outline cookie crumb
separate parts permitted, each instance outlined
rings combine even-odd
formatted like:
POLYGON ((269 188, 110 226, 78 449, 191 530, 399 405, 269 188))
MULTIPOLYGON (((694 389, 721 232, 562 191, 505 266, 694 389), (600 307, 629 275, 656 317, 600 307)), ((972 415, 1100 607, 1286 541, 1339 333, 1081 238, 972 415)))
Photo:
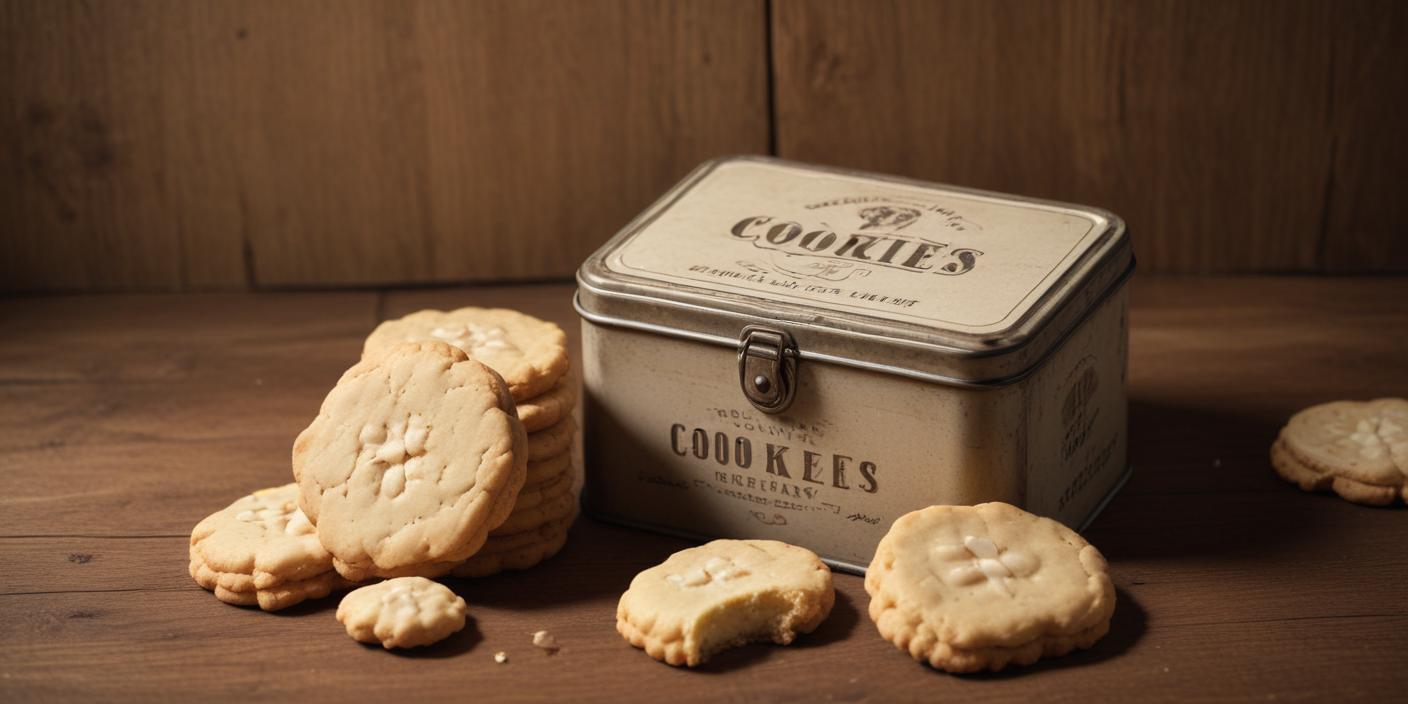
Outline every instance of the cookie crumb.
POLYGON ((532 641, 533 645, 543 650, 549 655, 556 654, 560 648, 554 636, 545 630, 541 630, 532 634, 532 641))
POLYGON ((506 664, 508 661, 508 657, 505 651, 499 651, 494 654, 494 659, 496 663, 501 664, 506 664))

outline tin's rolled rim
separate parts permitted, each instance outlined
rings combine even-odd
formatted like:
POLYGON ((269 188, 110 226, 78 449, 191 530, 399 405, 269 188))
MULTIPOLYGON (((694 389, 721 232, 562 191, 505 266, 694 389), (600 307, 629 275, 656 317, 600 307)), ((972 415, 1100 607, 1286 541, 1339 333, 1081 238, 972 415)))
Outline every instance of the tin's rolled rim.
MULTIPOLYGON (((1080 328, 1079 324, 1094 314, 1100 304, 1126 284, 1134 273, 1135 264, 1132 258, 1125 271, 1099 296, 1095 298, 1080 317, 1076 325, 1070 327, 1039 356, 1019 371, 1008 375, 983 379, 969 379, 895 365, 799 348, 799 357, 804 361, 821 362, 903 377, 930 383, 976 389, 998 388, 1018 382, 1040 369, 1046 359, 1060 350, 1066 340, 1080 328)), ((581 318, 596 325, 626 329, 736 349, 739 342, 738 338, 598 313, 589 310, 583 305, 581 291, 586 285, 579 280, 579 291, 573 295, 573 306, 581 318)), ((634 296, 634 294, 613 293, 614 296, 634 296)), ((772 323, 777 327, 788 329, 786 324, 772 323)), ((691 304, 673 303, 678 306, 690 306, 691 304)))

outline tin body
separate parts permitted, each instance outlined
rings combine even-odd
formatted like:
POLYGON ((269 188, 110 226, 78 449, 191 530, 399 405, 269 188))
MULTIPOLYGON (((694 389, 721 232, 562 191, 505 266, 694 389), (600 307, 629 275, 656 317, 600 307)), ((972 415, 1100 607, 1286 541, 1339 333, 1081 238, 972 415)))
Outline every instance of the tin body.
POLYGON ((579 272, 578 309, 583 318, 585 510, 607 520, 692 537, 772 538, 808 547, 839 569, 863 571, 880 539, 899 515, 930 505, 1003 500, 1078 527, 1094 515, 1127 475, 1126 423, 1127 299, 1125 284, 1133 265, 1122 221, 1102 211, 748 157, 711 162, 700 168, 587 261, 579 272))

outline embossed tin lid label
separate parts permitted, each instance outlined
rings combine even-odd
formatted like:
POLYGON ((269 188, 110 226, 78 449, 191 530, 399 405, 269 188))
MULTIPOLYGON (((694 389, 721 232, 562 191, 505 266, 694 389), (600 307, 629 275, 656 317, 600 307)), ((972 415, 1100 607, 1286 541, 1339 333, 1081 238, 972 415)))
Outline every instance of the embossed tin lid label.
POLYGON ((739 160, 722 162, 658 212, 607 257, 604 265, 613 272, 667 281, 708 291, 725 291, 759 298, 761 302, 784 300, 818 309, 977 334, 1006 330, 1020 320, 1042 296, 1106 231, 1110 222, 1097 212, 841 173, 811 170, 783 163, 739 160))

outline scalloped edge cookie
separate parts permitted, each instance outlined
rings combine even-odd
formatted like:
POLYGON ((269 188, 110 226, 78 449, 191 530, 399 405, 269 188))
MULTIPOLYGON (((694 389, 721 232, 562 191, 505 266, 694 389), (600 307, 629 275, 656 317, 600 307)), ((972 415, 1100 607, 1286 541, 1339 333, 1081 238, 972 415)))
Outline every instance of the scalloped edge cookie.
POLYGON ((1374 506, 1388 506, 1398 499, 1408 503, 1408 485, 1397 488, 1370 484, 1345 477, 1319 472, 1299 460, 1285 445, 1284 441, 1279 438, 1270 449, 1270 461, 1278 476, 1308 492, 1332 492, 1341 498, 1356 503, 1374 506))
POLYGON ((1408 502, 1408 401, 1400 398, 1381 398, 1369 401, 1336 401, 1314 405, 1296 412, 1281 430, 1270 451, 1271 464, 1279 476, 1307 491, 1332 491, 1345 500, 1365 505, 1386 506, 1399 499, 1408 502))
POLYGON ((997 501, 973 506, 932 506, 899 517, 879 544, 863 583, 871 599, 868 611, 881 636, 918 661, 950 673, 968 673, 1031 664, 1042 658, 1063 655, 1077 648, 1089 648, 1107 633, 1117 597, 1103 556, 1081 536, 1060 523, 997 501), (1029 578, 1042 571, 1040 587, 1029 578))
POLYGON ((479 550, 491 529, 507 520, 526 477, 527 441, 505 384, 496 372, 454 347, 440 342, 405 343, 351 367, 328 394, 316 419, 299 436, 293 448, 293 468, 303 511, 318 529, 318 538, 333 557, 333 567, 348 580, 362 581, 371 577, 436 576, 479 550))
POLYGON ((435 340, 453 345, 498 372, 505 380, 515 401, 527 401, 547 392, 566 374, 570 365, 565 334, 557 325, 511 309, 464 307, 449 311, 426 309, 378 325, 364 342, 363 359, 379 355, 402 342, 435 340))
POLYGON ((638 573, 618 603, 616 628, 625 640, 657 660, 673 666, 698 666, 718 652, 752 642, 767 641, 787 646, 800 634, 813 632, 829 614, 836 598, 831 571, 812 551, 779 541, 721 539, 674 553, 662 563, 638 573))
POLYGON ((348 635, 359 642, 380 644, 385 649, 418 647, 433 644, 463 629, 466 623, 467 607, 465 601, 446 586, 422 577, 400 577, 356 589, 342 599, 336 613, 337 620, 344 625, 348 635))

